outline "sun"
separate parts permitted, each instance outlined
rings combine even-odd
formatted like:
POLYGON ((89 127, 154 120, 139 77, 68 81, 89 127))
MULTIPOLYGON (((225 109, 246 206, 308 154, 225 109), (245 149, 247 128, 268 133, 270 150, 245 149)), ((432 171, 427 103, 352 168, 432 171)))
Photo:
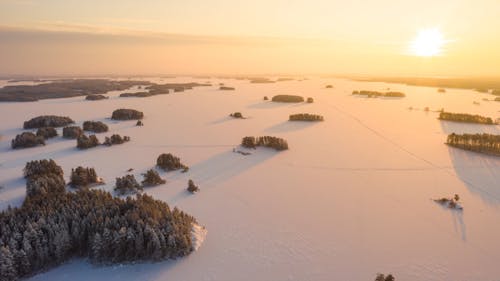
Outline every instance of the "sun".
POLYGON ((438 56, 442 54, 442 50, 445 43, 442 33, 438 29, 432 28, 434 29, 423 29, 419 31, 417 35, 412 41, 410 46, 410 50, 413 55, 418 56, 425 57, 429 57, 438 56))

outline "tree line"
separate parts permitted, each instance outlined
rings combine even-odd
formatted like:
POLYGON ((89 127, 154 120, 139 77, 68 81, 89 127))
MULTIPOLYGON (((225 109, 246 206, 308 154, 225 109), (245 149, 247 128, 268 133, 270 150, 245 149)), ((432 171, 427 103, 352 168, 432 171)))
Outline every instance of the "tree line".
POLYGON ((500 135, 495 135, 483 133, 484 134, 459 134, 451 133, 447 138, 446 144, 455 147, 467 150, 484 153, 496 155, 500 155, 500 135))
POLYGON ((475 115, 463 113, 453 113, 441 111, 438 119, 443 120, 468 123, 486 124, 490 125, 497 124, 490 117, 486 117, 479 115, 475 115))
POLYGON ((293 114, 289 116, 289 121, 324 121, 324 120, 323 116, 314 114, 304 113, 300 113, 298 114, 293 114))
POLYGON ((270 136, 262 136, 258 137, 249 136, 242 138, 242 143, 240 144, 244 147, 249 148, 254 148, 254 149, 258 146, 260 146, 269 147, 279 151, 288 149, 288 145, 287 141, 281 138, 270 136))

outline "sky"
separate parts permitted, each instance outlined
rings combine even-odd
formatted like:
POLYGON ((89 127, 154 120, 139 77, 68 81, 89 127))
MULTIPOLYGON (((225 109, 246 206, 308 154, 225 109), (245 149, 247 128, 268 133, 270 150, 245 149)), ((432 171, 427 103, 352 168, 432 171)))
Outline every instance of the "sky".
POLYGON ((217 74, 231 75, 280 74, 384 75, 389 76, 500 76, 500 0, 494 0, 341 0, 259 0, 247 1, 225 0, 199 1, 190 0, 176 1, 145 0, 141 1, 121 0, 94 1, 52 0, 0 0, 0 75, 86 75, 217 74), (433 52, 431 56, 422 56, 422 50, 415 50, 415 40, 426 30, 435 30, 442 36, 438 52, 433 52))

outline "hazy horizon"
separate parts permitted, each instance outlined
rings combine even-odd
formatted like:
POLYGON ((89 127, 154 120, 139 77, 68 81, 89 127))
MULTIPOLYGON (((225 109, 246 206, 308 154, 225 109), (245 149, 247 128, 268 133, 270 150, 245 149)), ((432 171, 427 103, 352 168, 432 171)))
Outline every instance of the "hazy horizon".
POLYGON ((181 3, 118 1, 105 2, 47 1, 43 2, 0 0, 0 60, 2 64, 0 75, 144 75, 161 73, 246 75, 259 73, 304 74, 338 74, 361 75, 415 76, 500 76, 500 70, 497 65, 500 60, 500 40, 494 28, 500 26, 500 2, 492 0, 472 1, 400 1, 392 0, 370 1, 284 1, 240 3, 224 0, 207 3, 187 0, 181 3))

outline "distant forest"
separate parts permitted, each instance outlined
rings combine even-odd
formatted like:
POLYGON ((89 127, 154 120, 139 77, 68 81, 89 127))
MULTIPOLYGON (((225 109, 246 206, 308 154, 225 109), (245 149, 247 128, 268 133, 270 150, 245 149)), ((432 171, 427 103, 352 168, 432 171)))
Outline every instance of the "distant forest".
POLYGON ((500 79, 496 78, 436 78, 414 77, 375 77, 373 78, 354 78, 354 80, 362 81, 375 82, 379 82, 398 83, 416 86, 423 86, 443 88, 450 88, 473 89, 477 90, 496 89, 500 92, 500 79))
MULTIPOLYGON (((144 87, 149 91, 142 95, 150 96, 160 94, 168 94, 170 89, 177 91, 200 86, 210 86, 210 84, 188 83, 156 84, 148 81, 132 80, 128 80, 120 81, 104 79, 62 79, 36 85, 13 85, 0 88, 0 102, 5 101, 11 101, 26 102, 35 101, 43 99, 64 98, 80 96, 97 95, 105 94, 110 91, 120 91, 128 89, 134 86, 144 87)), ((95 97, 89 99, 95 99, 95 97)))

